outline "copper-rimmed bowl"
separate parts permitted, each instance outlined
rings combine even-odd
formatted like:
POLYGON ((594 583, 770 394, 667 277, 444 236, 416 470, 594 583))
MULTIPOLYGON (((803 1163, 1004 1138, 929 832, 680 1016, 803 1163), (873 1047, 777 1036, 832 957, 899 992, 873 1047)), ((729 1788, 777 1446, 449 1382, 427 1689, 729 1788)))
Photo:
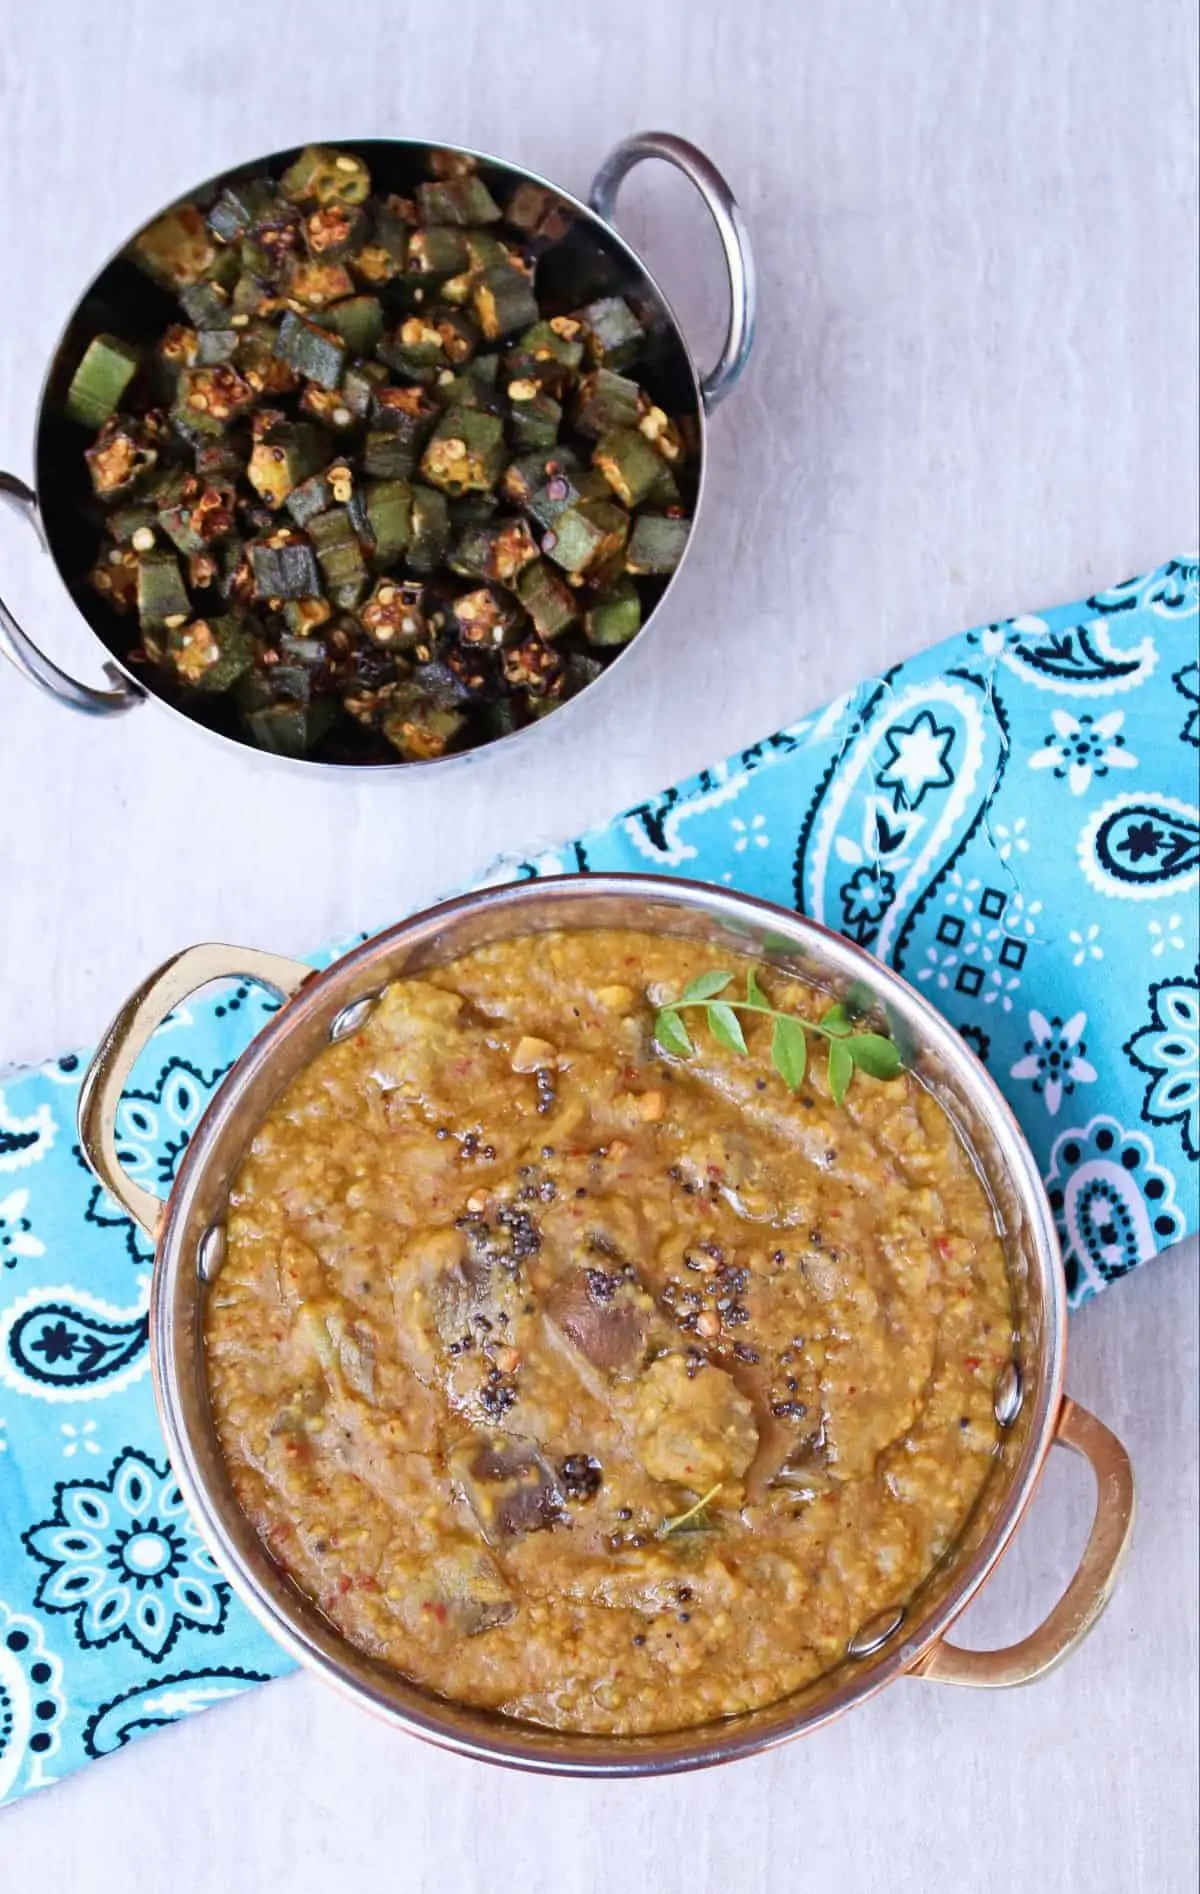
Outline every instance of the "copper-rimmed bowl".
POLYGON ((909 985, 858 947, 803 917, 727 890, 666 878, 598 875, 527 882, 480 892, 429 910, 358 947, 324 971, 259 950, 204 945, 188 949, 154 973, 119 1013, 92 1061, 79 1100, 81 1145, 98 1178, 157 1244, 150 1314, 156 1396, 172 1463, 198 1525, 239 1596, 290 1654, 393 1724, 464 1754, 534 1770, 602 1776, 662 1773, 730 1760, 815 1728, 903 1675, 985 1687, 1033 1681, 1066 1656, 1093 1625, 1107 1601, 1133 1525, 1133 1481, 1127 1454, 1105 1425, 1063 1395, 1067 1300, 1053 1222, 1031 1153, 995 1084, 955 1031, 909 985), (703 941, 762 958, 886 1021, 911 1070, 952 1116, 990 1193, 1006 1254, 1015 1314, 1012 1353, 993 1390, 1002 1441, 979 1500, 957 1544, 902 1609, 860 1626, 840 1664, 800 1692, 754 1712, 663 1734, 622 1737, 559 1733, 442 1699, 352 1646, 274 1561, 237 1504, 219 1447, 209 1403, 203 1341, 205 1297, 221 1266, 228 1188, 263 1117, 290 1081, 329 1041, 355 1029, 387 982, 500 939, 555 929, 627 927, 703 941), (228 1073, 193 1136, 165 1205, 126 1177, 120 1166, 114 1122, 122 1088, 146 1040, 172 1007, 212 980, 234 975, 263 982, 287 1001, 228 1073), (1036 1632, 1005 1651, 967 1651, 948 1641, 949 1628, 1003 1556, 1055 1443, 1086 1456, 1097 1478, 1097 1509, 1087 1548, 1062 1598, 1036 1632))
MULTIPOLYGON (((595 175, 586 204, 546 180, 511 163, 456 145, 436 148, 469 159, 501 202, 525 182, 545 190, 561 212, 562 235, 538 257, 538 291, 575 307, 602 295, 622 294, 638 313, 650 339, 637 375, 653 398, 686 425, 696 444, 696 497, 689 551, 703 496, 705 416, 726 396, 746 365, 753 338, 756 296, 753 258, 736 201, 723 177, 697 147, 668 133, 645 133, 625 140, 614 149, 595 175), (717 228, 728 272, 730 313, 725 342, 714 369, 701 375, 671 306, 644 263, 619 234, 613 222, 620 183, 632 167, 654 157, 682 170, 699 192, 717 228)), ((69 596, 98 639, 108 689, 87 684, 67 674, 42 651, 0 597, 0 651, 31 681, 66 706, 86 714, 112 717, 149 700, 241 749, 250 747, 221 699, 183 711, 157 692, 146 667, 132 668, 127 657, 137 634, 87 582, 101 540, 101 524, 92 500, 79 431, 63 415, 65 391, 88 344, 99 331, 112 331, 134 341, 150 341, 178 316, 174 301, 127 258, 125 244, 95 277, 71 314, 50 362, 38 406, 34 442, 35 485, 0 472, 0 497, 27 515, 37 528, 69 596)), ((379 190, 405 194, 426 172, 431 147, 425 140, 335 140, 364 159, 379 190)), ((530 742, 544 719, 461 753, 421 761, 364 763, 271 757, 271 761, 302 769, 442 770, 503 746, 530 742)), ((676 573, 664 580, 646 581, 643 628, 570 705, 590 701, 607 676, 640 648, 676 573)), ((181 196, 205 202, 228 181, 281 173, 299 153, 292 147, 231 168, 181 196)))

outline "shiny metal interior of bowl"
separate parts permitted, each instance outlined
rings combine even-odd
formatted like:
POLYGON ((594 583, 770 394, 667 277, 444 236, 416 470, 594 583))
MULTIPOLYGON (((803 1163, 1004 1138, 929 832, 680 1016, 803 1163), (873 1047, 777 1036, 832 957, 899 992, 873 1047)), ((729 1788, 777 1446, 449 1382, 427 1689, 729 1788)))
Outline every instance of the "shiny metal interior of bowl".
MULTIPOLYGON (((97 332, 109 330, 133 342, 150 345, 180 313, 176 301, 124 255, 124 245, 91 282, 73 312, 55 350, 41 395, 35 443, 35 476, 39 510, 47 546, 76 605, 109 652, 138 686, 177 708, 180 702, 167 680, 125 662, 138 637, 136 621, 115 611, 87 581, 102 539, 103 515, 91 492, 80 431, 63 417, 64 394, 84 351, 97 332)), ((482 154, 470 153, 497 201, 504 202, 521 182, 534 182, 555 197, 569 226, 564 236, 538 256, 538 298, 548 314, 564 313, 599 296, 620 294, 635 308, 647 332, 646 349, 636 373, 657 403, 693 426, 696 443, 697 511, 703 477, 703 414, 695 368, 679 327, 659 287, 620 236, 588 207, 537 175, 482 154)), ((414 140, 339 140, 367 161, 377 190, 406 194, 428 173, 429 144, 414 140)), ((221 173, 180 196, 205 201, 226 182, 268 174, 278 176, 300 152, 298 147, 262 156, 221 173)), ((244 745, 246 741, 223 698, 187 703, 186 717, 244 745)), ((642 631, 607 667, 598 683, 641 642, 658 602, 672 579, 649 580, 642 631)), ((359 759, 349 754, 305 759, 354 765, 359 759)), ((425 768, 398 760, 373 767, 425 768)))
POLYGON ((845 940, 796 915, 721 889, 649 877, 597 875, 515 884, 449 903, 363 945, 299 992, 250 1047, 219 1091, 185 1155, 164 1222, 154 1286, 152 1324, 156 1388, 173 1462, 199 1525, 243 1599, 290 1653, 396 1724, 468 1755, 542 1771, 618 1775, 674 1771, 742 1756, 827 1720, 888 1683, 940 1637, 999 1557, 1031 1493, 1057 1416, 1062 1386, 1065 1299, 1051 1221, 1033 1161, 1003 1098, 953 1029, 901 980, 845 940), (204 1283, 197 1263, 204 1237, 224 1217, 228 1187, 256 1127, 277 1096, 329 1039, 332 1022, 347 1006, 407 972, 442 963, 497 938, 543 930, 628 926, 706 941, 763 958, 886 1018, 910 1064, 956 1120, 995 1204, 1014 1292, 1014 1355, 1020 1400, 985 1489, 954 1553, 931 1575, 888 1636, 866 1626, 858 1641, 863 1650, 798 1694, 750 1714, 666 1734, 625 1738, 566 1735, 443 1701, 351 1647, 272 1560, 235 1501, 209 1410, 203 1348, 204 1283))

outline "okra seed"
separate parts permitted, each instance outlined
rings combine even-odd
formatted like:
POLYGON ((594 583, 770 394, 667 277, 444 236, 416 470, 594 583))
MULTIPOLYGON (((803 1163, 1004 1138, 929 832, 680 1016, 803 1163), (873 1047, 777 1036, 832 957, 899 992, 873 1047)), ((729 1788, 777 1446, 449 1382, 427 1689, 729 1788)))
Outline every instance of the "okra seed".
POLYGON ((357 160, 346 154, 339 154, 335 160, 335 168, 344 172, 353 172, 357 170, 357 160))
POLYGON ((142 552, 151 550, 155 543, 155 536, 153 530, 148 525, 139 528, 132 534, 131 543, 135 550, 142 552))

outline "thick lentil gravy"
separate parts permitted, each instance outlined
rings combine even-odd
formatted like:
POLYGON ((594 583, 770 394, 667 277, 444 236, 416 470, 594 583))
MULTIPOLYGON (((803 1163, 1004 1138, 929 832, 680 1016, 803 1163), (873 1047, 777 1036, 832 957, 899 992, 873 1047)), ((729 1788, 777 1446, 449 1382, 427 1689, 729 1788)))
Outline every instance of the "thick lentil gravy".
MULTIPOLYGON (((747 1020, 748 1057, 722 1050, 698 1024, 694 1058, 668 1060, 652 1043, 653 1006, 731 957, 690 941, 600 929, 510 939, 391 986, 359 1031, 324 1050, 283 1094, 258 1131, 231 1192, 227 1260, 209 1298, 206 1353, 216 1424, 239 1501, 276 1558, 350 1641, 441 1695, 565 1730, 631 1734, 687 1726, 777 1701, 836 1664, 863 1623, 907 1599, 953 1543, 982 1487, 997 1443, 992 1381, 1011 1350, 1012 1316, 1003 1253, 985 1191, 941 1106, 915 1079, 859 1080, 836 1107, 818 1055, 795 1096, 770 1069, 768 1021, 747 1020)), ((768 971, 760 975, 773 1004, 816 1018, 828 997, 768 971)))

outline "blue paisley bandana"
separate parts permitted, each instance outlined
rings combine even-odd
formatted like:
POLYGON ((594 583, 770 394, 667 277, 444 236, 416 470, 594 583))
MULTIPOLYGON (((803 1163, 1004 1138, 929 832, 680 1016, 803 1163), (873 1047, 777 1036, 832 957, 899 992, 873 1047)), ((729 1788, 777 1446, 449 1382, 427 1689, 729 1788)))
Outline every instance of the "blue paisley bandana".
MULTIPOLYGON (((499 864, 488 880, 574 871, 637 870, 704 878, 803 909, 887 960, 943 1010, 1006 1092, 1037 1157, 1056 1217, 1073 1305, 1196 1228, 1200 1111, 1198 567, 1176 562, 1070 607, 984 627, 955 638, 562 848, 499 864)), ((0 1090, 0 1798, 17 1796, 291 1666, 235 1599, 189 1520, 159 1437, 147 1369, 148 1245, 82 1165, 72 1131, 82 1054, 11 1076, 0 1090)), ((155 1037, 124 1098, 118 1132, 126 1168, 150 1189, 163 1191, 218 1080, 276 1003, 241 984, 180 1007, 155 1037)))

